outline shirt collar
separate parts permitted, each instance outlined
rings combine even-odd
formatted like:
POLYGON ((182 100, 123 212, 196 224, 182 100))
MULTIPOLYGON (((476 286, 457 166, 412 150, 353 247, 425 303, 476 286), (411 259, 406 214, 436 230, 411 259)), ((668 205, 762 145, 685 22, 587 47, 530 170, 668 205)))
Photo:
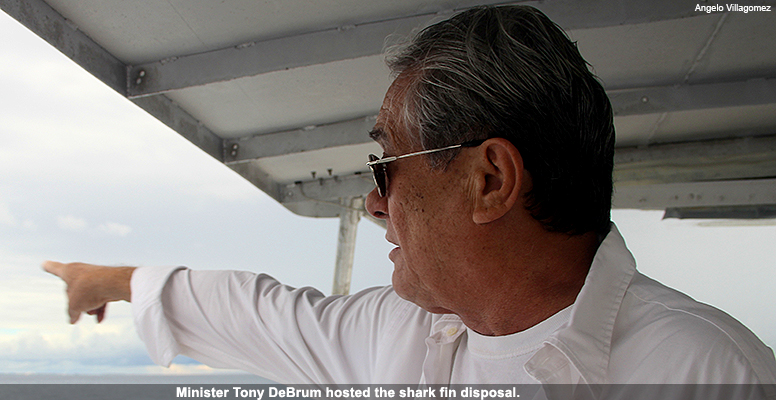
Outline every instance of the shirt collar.
POLYGON ((572 309, 569 323, 547 339, 544 347, 525 366, 527 372, 543 383, 578 383, 576 382, 547 382, 561 376, 570 377, 567 373, 557 374, 559 369, 569 367, 569 363, 584 382, 592 385, 606 383, 614 323, 626 291, 636 271, 635 261, 616 226, 612 222, 610 231, 598 249, 585 282, 572 309))

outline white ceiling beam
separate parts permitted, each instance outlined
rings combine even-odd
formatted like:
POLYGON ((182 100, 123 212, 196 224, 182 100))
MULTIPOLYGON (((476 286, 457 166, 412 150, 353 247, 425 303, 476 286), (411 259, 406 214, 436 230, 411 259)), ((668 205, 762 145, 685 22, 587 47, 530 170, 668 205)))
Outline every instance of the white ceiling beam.
POLYGON ((701 207, 721 207, 747 205, 763 205, 776 204, 776 179, 755 179, 751 180, 717 181, 711 182, 688 182, 664 184, 640 185, 616 185, 613 201, 613 208, 624 209, 645 209, 660 210, 670 208, 701 207))
MULTIPOLYGON (((424 26, 440 14, 448 16, 453 10, 437 12, 365 23, 291 36, 252 42, 192 55, 177 55, 156 61, 132 66, 127 70, 128 96, 132 98, 153 95, 169 91, 263 74, 276 71, 380 54, 384 50, 386 38, 391 35, 407 36, 415 28, 424 26)), ((649 2, 629 0, 603 0, 582 2, 571 0, 545 2, 541 1, 529 1, 517 3, 535 6, 545 12, 561 26, 568 30, 632 24, 690 17, 705 14, 694 11, 697 1, 678 0, 660 0, 649 2)), ((462 9, 477 4, 492 4, 505 3, 496 0, 459 2, 455 9, 462 9)))
POLYGON ((375 123, 376 115, 324 125, 303 127, 299 129, 267 134, 263 134, 224 141, 225 156, 224 163, 229 164, 243 162, 261 158, 277 156, 335 147, 372 142, 368 132, 372 129, 375 123))
POLYGON ((630 148, 619 148, 615 150, 615 182, 620 185, 638 185, 660 183, 712 181, 776 177, 776 135, 767 136, 726 139, 630 148))
POLYGON ((621 116, 716 108, 772 104, 776 104, 776 77, 714 83, 696 84, 688 84, 677 86, 668 86, 620 89, 606 91, 610 98, 615 116, 621 116))
POLYGON ((393 34, 407 35, 414 28, 428 21, 432 16, 423 15, 354 26, 349 26, 293 36, 247 43, 198 54, 170 58, 154 62, 132 66, 128 71, 128 96, 132 98, 158 94, 173 90, 219 82, 294 68, 380 54, 385 46, 386 37, 393 34))

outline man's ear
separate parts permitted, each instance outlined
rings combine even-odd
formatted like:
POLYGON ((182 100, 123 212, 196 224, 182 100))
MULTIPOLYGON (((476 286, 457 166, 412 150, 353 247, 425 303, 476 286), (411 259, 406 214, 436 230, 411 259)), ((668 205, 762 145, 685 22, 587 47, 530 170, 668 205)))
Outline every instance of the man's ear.
POLYGON ((478 148, 476 174, 474 178, 474 198, 473 221, 478 224, 487 224, 500 218, 509 212, 519 201, 524 180, 523 158, 514 145, 506 139, 500 138, 494 138, 486 141, 478 148))

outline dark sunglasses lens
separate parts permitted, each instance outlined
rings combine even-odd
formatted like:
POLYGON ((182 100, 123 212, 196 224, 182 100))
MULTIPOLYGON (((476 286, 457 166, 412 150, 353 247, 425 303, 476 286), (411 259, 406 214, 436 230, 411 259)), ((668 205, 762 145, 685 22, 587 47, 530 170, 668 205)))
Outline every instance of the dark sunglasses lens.
POLYGON ((378 192, 382 198, 385 196, 387 191, 387 182, 386 164, 379 164, 374 166, 373 171, 374 178, 378 188, 378 192))
MULTIPOLYGON (((384 197, 386 193, 386 166, 387 165, 383 164, 370 165, 373 174, 373 178, 378 190, 378 194, 382 197, 384 197)), ((369 157, 369 161, 372 162, 380 159, 376 156, 370 153, 369 157)))

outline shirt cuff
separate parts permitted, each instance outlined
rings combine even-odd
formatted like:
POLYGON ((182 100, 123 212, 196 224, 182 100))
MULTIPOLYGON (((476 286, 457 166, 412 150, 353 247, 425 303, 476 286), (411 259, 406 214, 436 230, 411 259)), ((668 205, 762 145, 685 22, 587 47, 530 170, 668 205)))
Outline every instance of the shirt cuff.
POLYGON ((171 331, 162 306, 162 292, 171 275, 176 271, 183 269, 185 267, 141 267, 134 271, 131 278, 131 298, 132 310, 136 331, 145 345, 150 357, 155 364, 168 367, 179 352, 179 347, 171 331))

